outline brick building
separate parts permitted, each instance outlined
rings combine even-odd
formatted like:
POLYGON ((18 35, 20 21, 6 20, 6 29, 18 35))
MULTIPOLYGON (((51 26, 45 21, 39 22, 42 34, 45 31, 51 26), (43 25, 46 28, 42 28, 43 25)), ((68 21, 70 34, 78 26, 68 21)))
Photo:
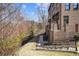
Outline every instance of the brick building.
MULTIPOLYGON (((69 42, 73 41, 74 42, 73 36, 74 38, 75 35, 79 36, 79 4, 77 3, 51 3, 48 10, 48 25, 46 27, 47 30, 46 31, 47 34, 49 39, 48 38, 49 43, 53 44, 54 43, 64 43, 65 45, 65 42, 69 42)), ((71 42, 70 44, 72 44, 71 42)))

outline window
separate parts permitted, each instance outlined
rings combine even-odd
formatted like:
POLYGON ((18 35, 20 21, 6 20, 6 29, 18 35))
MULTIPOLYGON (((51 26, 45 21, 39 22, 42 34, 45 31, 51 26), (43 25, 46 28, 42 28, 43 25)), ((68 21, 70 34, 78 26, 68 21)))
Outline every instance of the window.
POLYGON ((69 16, 64 16, 64 23, 67 24, 69 23, 69 16))
POLYGON ((66 3, 65 6, 66 11, 69 11, 70 9, 70 3, 66 3))
POLYGON ((78 3, 74 3, 73 8, 74 6, 74 10, 78 10, 78 3))
POLYGON ((64 16, 64 32, 66 32, 66 24, 70 23, 69 22, 69 16, 64 16))
POLYGON ((78 24, 75 24, 75 32, 78 32, 78 24))

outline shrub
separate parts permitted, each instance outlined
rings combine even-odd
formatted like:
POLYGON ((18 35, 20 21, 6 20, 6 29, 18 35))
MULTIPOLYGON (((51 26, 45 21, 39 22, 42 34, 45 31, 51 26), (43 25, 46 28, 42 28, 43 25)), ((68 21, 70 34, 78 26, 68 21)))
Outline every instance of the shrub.
POLYGON ((75 35, 74 37, 75 41, 79 41, 79 37, 75 35))
POLYGON ((21 32, 18 36, 11 38, 6 39, 2 41, 0 41, 0 55, 14 55, 15 52, 20 46, 22 39, 23 38, 26 36, 25 33, 21 32))

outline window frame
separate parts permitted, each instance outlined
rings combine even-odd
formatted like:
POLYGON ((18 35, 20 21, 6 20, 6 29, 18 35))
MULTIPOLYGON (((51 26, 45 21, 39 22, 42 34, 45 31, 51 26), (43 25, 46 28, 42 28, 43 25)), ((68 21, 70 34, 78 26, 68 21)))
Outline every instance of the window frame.
POLYGON ((64 23, 68 24, 69 22, 69 16, 63 16, 64 20, 64 23), (65 21, 65 19, 66 19, 66 20, 65 21))
POLYGON ((73 5, 73 9, 76 10, 78 10, 78 3, 74 3, 73 5))
POLYGON ((65 3, 65 9, 66 11, 70 11, 70 3, 65 3))

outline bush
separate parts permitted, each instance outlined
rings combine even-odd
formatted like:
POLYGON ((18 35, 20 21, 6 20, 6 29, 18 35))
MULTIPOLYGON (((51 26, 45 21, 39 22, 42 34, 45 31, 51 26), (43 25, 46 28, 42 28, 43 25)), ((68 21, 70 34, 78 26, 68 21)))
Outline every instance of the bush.
POLYGON ((74 38, 76 41, 79 41, 79 37, 75 35, 74 38))
POLYGON ((12 38, 9 38, 2 41, 0 41, 0 55, 14 55, 15 52, 20 46, 22 39, 26 36, 25 33, 21 32, 23 33, 18 34, 20 35, 12 38))

